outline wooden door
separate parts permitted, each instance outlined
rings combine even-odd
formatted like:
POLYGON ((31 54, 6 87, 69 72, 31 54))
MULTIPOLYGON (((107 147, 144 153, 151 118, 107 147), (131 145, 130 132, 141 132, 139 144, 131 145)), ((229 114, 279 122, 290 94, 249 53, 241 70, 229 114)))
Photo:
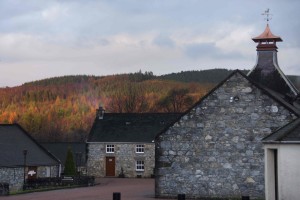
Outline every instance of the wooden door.
POLYGON ((115 176, 115 157, 106 157, 106 176, 115 176))
POLYGON ((33 180, 37 178, 37 166, 28 166, 28 169, 27 176, 29 180, 33 180))

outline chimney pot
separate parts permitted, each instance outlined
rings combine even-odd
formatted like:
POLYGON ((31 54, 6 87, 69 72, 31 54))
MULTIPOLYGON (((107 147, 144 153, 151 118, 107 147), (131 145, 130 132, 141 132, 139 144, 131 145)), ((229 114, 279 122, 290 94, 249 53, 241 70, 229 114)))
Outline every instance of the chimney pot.
POLYGON ((97 115, 98 119, 103 119, 105 111, 106 110, 102 108, 104 107, 100 106, 98 110, 97 108, 97 115))

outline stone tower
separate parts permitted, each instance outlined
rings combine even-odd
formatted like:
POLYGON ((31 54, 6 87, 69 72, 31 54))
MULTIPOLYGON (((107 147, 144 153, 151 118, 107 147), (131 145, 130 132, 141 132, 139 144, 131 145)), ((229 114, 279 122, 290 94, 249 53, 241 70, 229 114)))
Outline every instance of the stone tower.
POLYGON ((272 33, 270 28, 268 23, 263 33, 256 37, 252 38, 255 43, 258 43, 257 48, 257 60, 256 64, 253 69, 249 72, 248 77, 254 81, 280 94, 284 98, 289 101, 295 99, 299 92, 296 88, 291 82, 284 74, 281 70, 278 64, 277 57, 277 49, 276 42, 282 42, 281 37, 277 36, 272 33))

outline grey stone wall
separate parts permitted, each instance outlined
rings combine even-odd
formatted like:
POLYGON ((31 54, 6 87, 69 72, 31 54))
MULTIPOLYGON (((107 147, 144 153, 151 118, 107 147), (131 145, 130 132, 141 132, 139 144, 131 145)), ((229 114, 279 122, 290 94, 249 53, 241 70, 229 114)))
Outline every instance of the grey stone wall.
POLYGON ((163 134, 159 136, 156 142, 156 171, 155 192, 157 197, 174 197, 181 192, 190 198, 197 197, 241 197, 241 195, 248 195, 255 198, 264 198, 264 153, 261 139, 269 134, 276 129, 286 124, 296 118, 293 114, 253 85, 240 74, 236 73, 221 86, 205 98, 187 114, 183 117, 163 134))
POLYGON ((154 174, 155 154, 155 150, 154 143, 88 143, 88 153, 87 168, 88 174, 98 177, 106 177, 106 157, 115 157, 115 175, 118 176, 121 172, 122 167, 126 178, 127 177, 137 177, 137 175, 141 175, 143 177, 150 177, 154 174), (145 170, 142 172, 140 171, 136 171, 136 160, 143 160, 144 162, 145 170), (115 153, 106 153, 106 144, 115 144, 115 153), (144 153, 136 153, 136 144, 144 144, 144 153))
POLYGON ((2 182, 9 183, 10 191, 14 191, 22 189, 23 185, 24 176, 24 169, 22 168, 0 168, 0 182, 2 182))
MULTIPOLYGON (((0 168, 0 182, 4 182, 9 183, 10 191, 13 191, 22 190, 23 186, 24 178, 24 168, 22 167, 20 168, 0 168)), ((56 177, 58 174, 58 170, 59 170, 58 166, 39 166, 37 170, 37 177, 41 178, 44 177, 49 177, 47 174, 47 168, 51 169, 50 170, 49 172, 50 177, 56 177)), ((27 179, 29 177, 26 175, 25 179, 27 179)), ((26 172, 28 172, 28 170, 26 167, 26 172)))

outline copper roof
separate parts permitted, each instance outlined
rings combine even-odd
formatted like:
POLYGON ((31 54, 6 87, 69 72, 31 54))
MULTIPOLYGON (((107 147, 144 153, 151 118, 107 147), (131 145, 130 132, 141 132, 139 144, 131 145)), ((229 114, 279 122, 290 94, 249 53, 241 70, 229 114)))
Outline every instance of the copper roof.
POLYGON ((264 41, 282 41, 282 39, 278 36, 274 35, 271 31, 269 27, 269 25, 268 23, 263 33, 256 37, 255 37, 251 39, 255 42, 264 41))

